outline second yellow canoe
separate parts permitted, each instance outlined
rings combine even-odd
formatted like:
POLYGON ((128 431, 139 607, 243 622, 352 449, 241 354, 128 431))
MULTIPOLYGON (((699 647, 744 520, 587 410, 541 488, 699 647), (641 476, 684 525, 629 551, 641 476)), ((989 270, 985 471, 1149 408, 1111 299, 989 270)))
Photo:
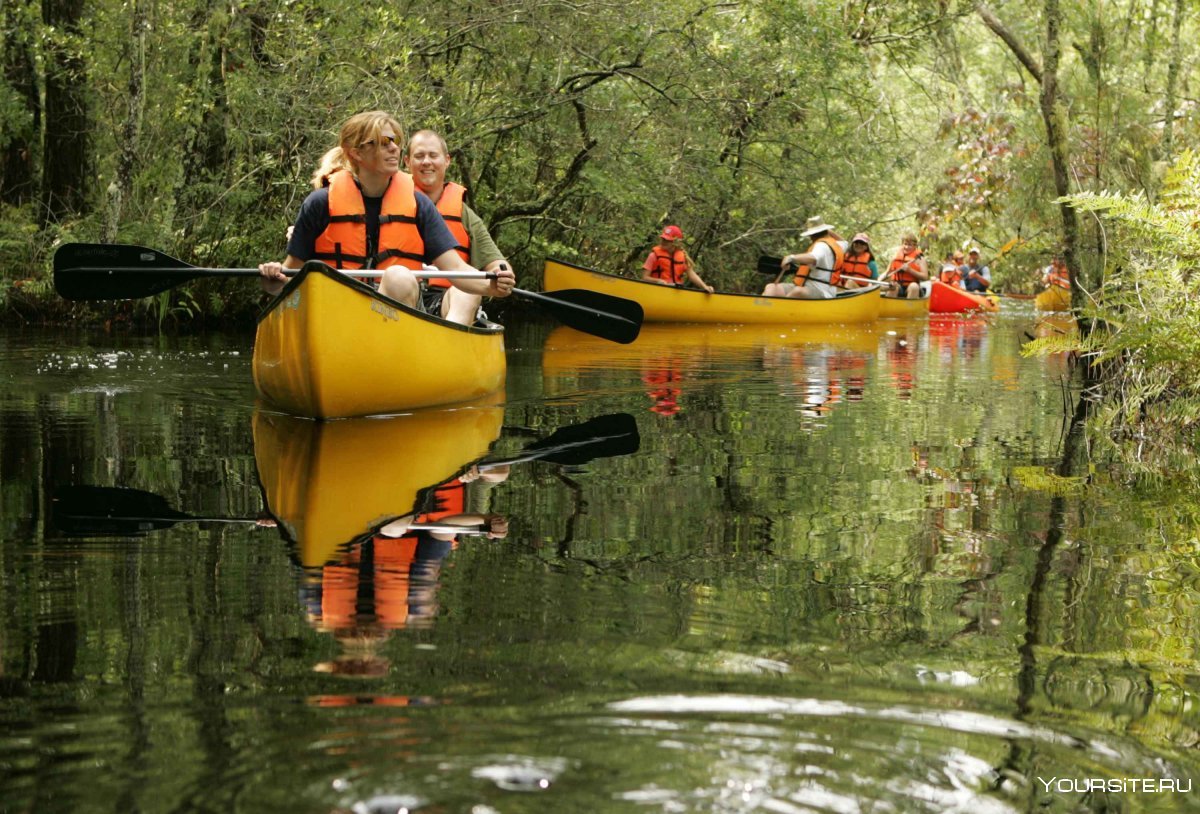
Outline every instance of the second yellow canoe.
POLYGON ((880 298, 873 287, 843 294, 831 300, 807 300, 758 296, 750 294, 708 293, 700 290, 666 286, 592 270, 549 258, 544 266, 544 287, 547 291, 563 289, 586 289, 636 301, 643 307, 646 322, 797 324, 855 324, 875 321, 880 315, 880 298))

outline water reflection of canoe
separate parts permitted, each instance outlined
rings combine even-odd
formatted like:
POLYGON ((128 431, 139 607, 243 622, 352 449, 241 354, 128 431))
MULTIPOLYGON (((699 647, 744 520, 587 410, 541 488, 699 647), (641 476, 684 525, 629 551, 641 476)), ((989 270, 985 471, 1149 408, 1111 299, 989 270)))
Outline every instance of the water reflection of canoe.
POLYGON ((1071 306, 1071 297, 1068 289, 1057 286, 1052 286, 1043 291, 1036 296, 1035 302, 1037 310, 1046 312, 1069 311, 1071 306))
POLYGON ((543 370, 548 373, 570 373, 589 368, 617 368, 631 366, 642 360, 653 359, 666 354, 683 357, 698 358, 770 346, 829 346, 834 348, 873 353, 885 328, 874 324, 860 325, 646 324, 635 342, 628 345, 617 345, 563 326, 557 327, 548 335, 543 352, 543 370))
POLYGON ((944 283, 935 279, 932 283, 931 297, 929 309, 931 313, 958 313, 974 310, 995 311, 999 309, 999 302, 997 298, 972 293, 944 283))
POLYGON ((334 558, 341 547, 388 520, 412 511, 420 489, 446 481, 466 465, 483 456, 502 429, 503 409, 495 406, 446 411, 427 411, 384 419, 356 419, 332 422, 317 422, 260 411, 254 415, 253 432, 258 473, 269 510, 296 545, 298 558, 304 567, 317 567, 334 558))
POLYGON ((415 311, 378 294, 372 288, 334 271, 314 265, 294 276, 259 321, 253 359, 253 375, 258 392, 266 403, 294 415, 322 418, 381 414, 474 400, 500 389, 505 379, 505 360, 502 327, 492 324, 484 328, 467 328, 415 311))
POLYGON ((546 260, 544 270, 544 286, 547 290, 570 289, 586 289, 636 301, 643 307, 646 322, 823 324, 872 322, 879 316, 879 297, 872 288, 846 293, 832 300, 806 300, 766 297, 749 294, 706 293, 699 290, 665 286, 596 271, 555 260, 546 260))

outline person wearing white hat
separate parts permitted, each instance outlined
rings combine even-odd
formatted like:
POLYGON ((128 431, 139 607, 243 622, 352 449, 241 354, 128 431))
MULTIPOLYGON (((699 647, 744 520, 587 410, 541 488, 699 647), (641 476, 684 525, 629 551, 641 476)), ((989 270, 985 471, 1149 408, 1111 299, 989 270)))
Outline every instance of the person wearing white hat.
POLYGON ((792 282, 774 282, 767 285, 763 292, 763 296, 809 299, 831 299, 837 296, 845 254, 849 246, 819 215, 807 220, 802 236, 811 238, 812 242, 806 252, 784 256, 781 263, 781 276, 794 266, 798 268, 792 282))
POLYGON ((991 280, 990 269, 981 262, 979 248, 973 246, 968 253, 968 259, 965 268, 964 288, 968 291, 976 293, 984 293, 991 287, 991 280))

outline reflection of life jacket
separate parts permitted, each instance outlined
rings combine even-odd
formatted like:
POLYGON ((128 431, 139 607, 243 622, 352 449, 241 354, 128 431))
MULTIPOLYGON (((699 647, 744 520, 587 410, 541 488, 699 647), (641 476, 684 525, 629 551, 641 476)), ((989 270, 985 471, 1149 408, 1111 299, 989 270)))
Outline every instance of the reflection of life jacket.
POLYGON ((321 597, 321 627, 325 629, 343 629, 362 624, 364 611, 380 627, 392 629, 405 627, 409 612, 410 573, 417 551, 418 539, 414 536, 395 538, 376 536, 370 542, 358 547, 337 564, 325 566, 322 574, 321 597), (368 607, 359 608, 361 584, 369 580, 374 589, 368 607))
POLYGON ((405 173, 394 174, 383 196, 380 215, 379 244, 375 252, 369 255, 365 209, 362 192, 352 174, 345 169, 330 175, 328 193, 329 225, 316 239, 314 257, 327 262, 339 269, 353 270, 366 267, 385 268, 399 264, 414 269, 420 269, 424 256, 424 243, 416 225, 416 202, 413 179, 405 173))
POLYGON ((942 283, 961 289, 962 273, 960 267, 956 265, 951 264, 943 266, 939 278, 942 283))
POLYGON ((681 249, 677 249, 672 253, 663 247, 657 245, 652 248, 651 252, 655 259, 656 267, 650 271, 650 276, 655 279, 664 280, 674 285, 682 285, 687 275, 687 264, 686 253, 681 249))
POLYGON ((914 282, 919 282, 918 278, 907 270, 901 271, 899 269, 906 264, 913 262, 922 256, 922 251, 918 248, 906 251, 902 246, 897 252, 889 267, 889 271, 893 273, 892 278, 897 282, 903 284, 914 282))
POLYGON ((818 244, 824 244, 830 248, 834 256, 833 269, 825 269, 818 267, 810 269, 808 267, 802 266, 795 276, 795 285, 803 285, 809 280, 826 283, 835 286, 839 284, 842 276, 845 257, 845 252, 839 241, 827 236, 815 240, 808 249, 808 253, 812 253, 818 244))
POLYGON ((1048 282, 1050 285, 1069 290, 1070 286, 1070 281, 1069 272, 1065 265, 1052 264, 1047 268, 1048 282))
POLYGON ((642 374, 642 382, 653 387, 646 393, 654 402, 650 410, 661 415, 670 416, 677 414, 680 410, 678 399, 681 393, 681 389, 672 385, 682 382, 683 376, 679 371, 671 367, 650 369, 642 374))
POLYGON ((860 254, 853 254, 847 253, 843 260, 842 271, 842 275, 846 277, 854 277, 870 279, 872 276, 868 263, 874 259, 870 251, 868 250, 860 254))
MULTIPOLYGON (((465 187, 453 182, 446 182, 436 207, 458 244, 454 249, 468 265, 470 261, 470 238, 463 221, 463 212, 465 187)), ((427 280, 428 285, 447 289, 451 284, 447 278, 435 278, 427 280)))

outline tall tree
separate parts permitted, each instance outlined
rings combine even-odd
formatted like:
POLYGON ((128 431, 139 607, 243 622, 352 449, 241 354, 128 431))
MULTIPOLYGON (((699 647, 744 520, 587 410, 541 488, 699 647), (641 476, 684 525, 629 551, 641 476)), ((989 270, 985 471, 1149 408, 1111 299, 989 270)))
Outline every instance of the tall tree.
POLYGON ((0 110, 7 111, 0 119, 0 202, 18 205, 32 201, 37 191, 35 158, 37 140, 41 121, 41 109, 32 39, 36 28, 29 3, 13 1, 0 9, 0 26, 3 30, 2 77, 0 81, 0 103, 8 96, 7 104, 0 104, 0 110))
POLYGON ((81 213, 87 208, 92 159, 90 148, 91 124, 89 120, 87 70, 81 34, 84 0, 42 0, 43 21, 49 30, 45 60, 45 118, 41 215, 43 222, 55 221, 71 213, 81 213))
POLYGON ((123 205, 133 189, 135 167, 139 151, 146 66, 145 50, 147 21, 144 0, 132 0, 131 35, 128 40, 127 58, 129 67, 127 113, 121 134, 121 150, 115 177, 108 189, 108 216, 104 233, 104 242, 115 242, 123 205))
MULTIPOLYGON (((1019 61, 1040 85, 1039 104, 1045 130, 1046 146, 1050 154, 1056 194, 1060 200, 1070 194, 1069 148, 1067 141, 1066 119, 1059 87, 1062 15, 1058 0, 1045 0, 1042 11, 1045 34, 1043 45, 1043 62, 1040 66, 1036 59, 985 3, 977 2, 976 10, 983 21, 1010 49, 1019 61)), ((1081 300, 1082 294, 1077 283, 1079 222, 1076 211, 1066 200, 1058 203, 1062 232, 1061 251, 1071 273, 1075 300, 1081 300)))

